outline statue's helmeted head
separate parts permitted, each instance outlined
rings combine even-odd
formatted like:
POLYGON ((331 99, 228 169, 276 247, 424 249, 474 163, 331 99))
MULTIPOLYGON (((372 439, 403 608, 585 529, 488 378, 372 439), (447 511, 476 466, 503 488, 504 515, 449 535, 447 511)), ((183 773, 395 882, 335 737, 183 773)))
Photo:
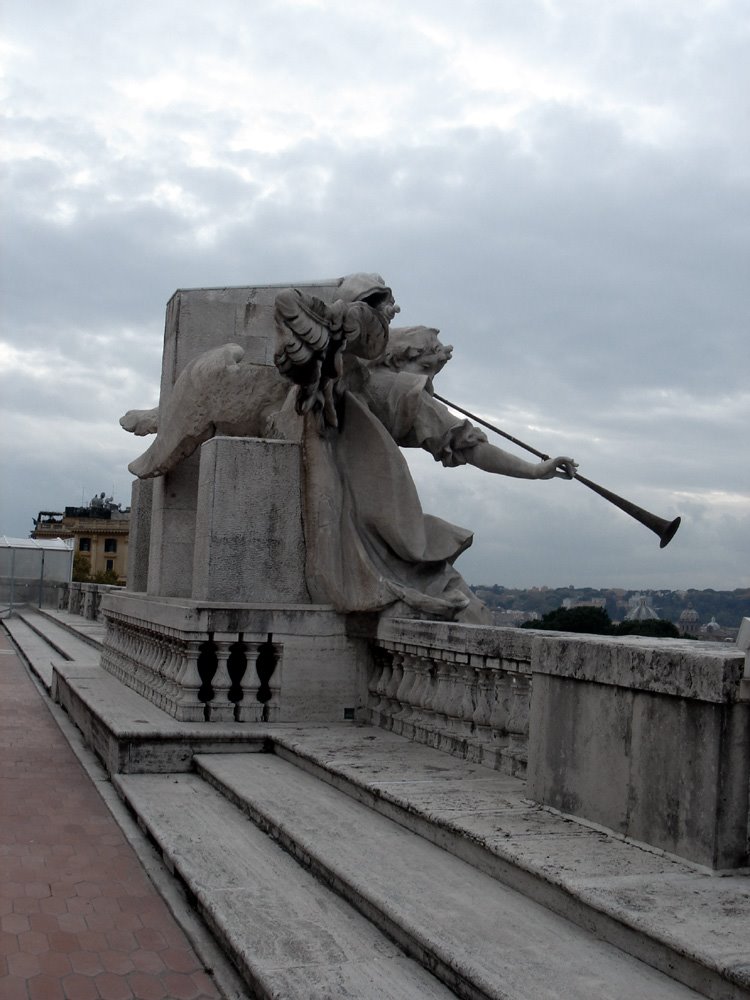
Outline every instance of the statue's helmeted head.
POLYGON ((364 302, 379 312, 384 314, 388 322, 400 311, 400 307, 396 304, 392 289, 386 285, 382 276, 376 273, 358 272, 342 278, 338 286, 337 298, 347 303, 364 302))

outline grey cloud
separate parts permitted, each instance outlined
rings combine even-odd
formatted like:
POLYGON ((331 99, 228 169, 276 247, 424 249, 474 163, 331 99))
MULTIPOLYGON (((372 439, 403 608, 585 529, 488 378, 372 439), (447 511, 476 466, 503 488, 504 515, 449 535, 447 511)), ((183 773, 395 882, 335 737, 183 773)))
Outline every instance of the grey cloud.
POLYGON ((592 478, 666 514, 685 512, 685 525, 668 550, 577 484, 497 483, 461 470, 415 466, 427 509, 477 528, 477 545, 464 557, 466 574, 475 582, 655 585, 730 586, 749 577, 738 554, 748 545, 748 508, 711 501, 710 491, 742 494, 747 405, 743 359, 746 353, 747 174, 736 167, 748 142, 733 89, 748 75, 726 17, 684 16, 633 18, 621 4, 610 17, 587 3, 554 17, 544 4, 428 4, 424 0, 398 23, 386 17, 375 35, 381 4, 293 15, 281 4, 169 5, 105 6, 96 24, 85 2, 66 5, 81 48, 92 52, 62 80, 70 58, 52 45, 62 26, 56 4, 35 39, 38 79, 11 83, 18 112, 8 125, 19 141, 43 150, 33 159, 11 163, 7 184, 4 341, 42 351, 76 376, 49 382, 15 374, 0 387, 15 434, 4 443, 3 466, 14 470, 15 493, 2 495, 0 530, 14 532, 34 507, 74 502, 83 478, 91 494, 117 480, 120 499, 127 499, 127 463, 140 449, 115 426, 121 408, 155 401, 165 301, 177 287, 293 281, 366 269, 384 272, 402 306, 401 322, 435 324, 457 349, 437 388, 547 451, 572 452, 592 478), (265 108, 290 141, 278 154, 245 149, 256 94, 239 89, 230 106, 193 104, 187 91, 165 105, 136 108, 148 146, 124 150, 110 137, 105 109, 116 115, 126 81, 188 69, 205 85, 222 65, 229 71, 243 65, 315 96, 308 106, 278 104, 264 91, 265 108), (461 125, 463 109, 504 95, 465 87, 452 60, 451 39, 502 42, 552 76, 561 68, 601 83, 602 102, 538 100, 520 116, 518 132, 461 125), (348 133, 337 116, 341 94, 366 117, 373 84, 382 80, 407 127, 375 139, 348 133), (620 99, 633 108, 653 104, 683 126, 675 137, 634 138, 626 115, 606 106, 620 99), (84 84, 100 86, 92 106, 57 106, 54 75, 66 99, 84 84), (413 15, 438 21, 449 48, 441 49, 409 26, 413 15), (198 167, 189 154, 192 135, 199 135, 216 162, 198 167), (184 192, 187 203, 148 200, 164 182, 184 192), (60 200, 73 207, 68 223, 49 220, 60 200))

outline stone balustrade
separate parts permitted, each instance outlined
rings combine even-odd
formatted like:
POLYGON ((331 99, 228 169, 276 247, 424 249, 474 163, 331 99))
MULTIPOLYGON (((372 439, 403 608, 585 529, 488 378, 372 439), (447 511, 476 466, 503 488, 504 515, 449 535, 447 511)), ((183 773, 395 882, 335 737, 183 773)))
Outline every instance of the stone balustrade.
POLYGON ((110 673, 174 717, 186 721, 234 721, 247 722, 276 721, 278 714, 279 691, 277 666, 281 658, 281 647, 265 637, 246 638, 243 633, 188 631, 141 620, 111 611, 107 614, 108 631, 102 657, 102 666, 110 673))
POLYGON ((358 707, 359 679, 365 675, 368 658, 367 639, 350 634, 350 621, 330 608, 310 605, 269 605, 199 601, 188 598, 158 598, 142 593, 122 591, 104 596, 102 613, 107 625, 101 656, 101 667, 178 720, 194 722, 327 722, 354 719, 358 707))
POLYGON ((585 635, 392 619, 379 622, 367 692, 367 720, 412 739, 527 779, 527 794, 538 803, 594 823, 715 870, 733 870, 747 866, 750 823, 750 669, 746 663, 750 626, 744 626, 738 646, 685 640, 585 635))
POLYGON ((523 774, 526 768, 530 710, 532 633, 515 629, 387 619, 379 624, 368 688, 367 716, 370 722, 411 739, 512 774, 523 774))
POLYGON ((101 620, 101 601, 105 594, 124 589, 115 585, 78 582, 70 582, 60 587, 58 595, 58 608, 94 621, 101 620))

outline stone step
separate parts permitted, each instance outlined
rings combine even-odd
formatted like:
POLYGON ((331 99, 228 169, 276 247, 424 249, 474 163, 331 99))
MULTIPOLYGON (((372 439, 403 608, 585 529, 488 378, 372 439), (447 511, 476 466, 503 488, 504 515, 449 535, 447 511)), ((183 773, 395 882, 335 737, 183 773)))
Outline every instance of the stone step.
POLYGON ((91 643, 64 624, 54 619, 41 610, 24 607, 15 610, 14 616, 6 620, 12 635, 13 623, 22 622, 46 643, 54 652, 54 658, 85 663, 97 663, 99 658, 98 650, 91 643))
POLYGON ((30 668, 49 692, 52 687, 54 677, 53 662, 61 659, 72 662, 79 661, 94 664, 98 658, 97 653, 87 644, 77 639, 60 626, 53 625, 37 613, 20 608, 14 614, 3 621, 5 629, 13 639, 30 668))
POLYGON ((383 815, 653 967, 717 1000, 750 997, 750 964, 747 957, 750 938, 750 877, 748 872, 719 877, 712 872, 545 809, 527 799, 526 782, 409 741, 382 729, 361 727, 345 732, 332 725, 327 731, 295 731, 273 734, 273 752, 383 815))
POLYGON ((486 1000, 570 1000, 648 997, 653 999, 694 997, 698 994, 554 913, 275 755, 267 754, 250 757, 217 755, 195 757, 197 770, 274 839, 462 997, 486 1000))
POLYGON ((4 619, 3 626, 18 647, 23 657, 44 686, 50 692, 53 676, 52 660, 59 657, 59 652, 52 647, 22 619, 15 615, 4 619))
MULTIPOLYGON (((89 661, 66 661, 37 634, 46 626, 44 618, 35 620, 36 632, 12 615, 2 625, 17 623, 14 639, 49 689, 53 661, 56 669, 54 693, 111 771, 190 771, 193 755, 269 749, 370 807, 582 927, 707 996, 724 1000, 750 997, 750 875, 746 872, 724 877, 565 818, 528 801, 523 782, 377 728, 337 724, 305 726, 294 724, 178 723, 89 661)), ((63 627, 71 616, 58 612, 63 627)))
POLYGON ((88 619, 80 615, 72 614, 67 611, 42 607, 36 610, 40 616, 60 626, 73 635, 92 646, 97 651, 101 650, 106 631, 106 625, 104 621, 88 619))
POLYGON ((167 865, 181 879, 213 933, 258 998, 284 1000, 450 1000, 454 995, 351 907, 297 863, 212 787, 195 775, 177 774, 169 775, 121 775, 114 779, 119 791, 163 853, 167 865))

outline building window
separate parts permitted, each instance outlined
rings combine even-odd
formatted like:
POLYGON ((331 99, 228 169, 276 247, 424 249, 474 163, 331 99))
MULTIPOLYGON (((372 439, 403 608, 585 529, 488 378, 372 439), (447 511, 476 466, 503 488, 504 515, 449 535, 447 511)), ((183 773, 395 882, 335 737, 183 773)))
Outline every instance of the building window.
POLYGON ((104 553, 117 553, 117 540, 113 538, 105 538, 104 545, 104 553))
POLYGON ((109 559, 107 560, 106 561, 106 571, 113 571, 114 569, 114 560, 110 559, 109 559))
POLYGON ((79 540, 79 552, 91 552, 91 539, 87 537, 81 537, 79 540))

